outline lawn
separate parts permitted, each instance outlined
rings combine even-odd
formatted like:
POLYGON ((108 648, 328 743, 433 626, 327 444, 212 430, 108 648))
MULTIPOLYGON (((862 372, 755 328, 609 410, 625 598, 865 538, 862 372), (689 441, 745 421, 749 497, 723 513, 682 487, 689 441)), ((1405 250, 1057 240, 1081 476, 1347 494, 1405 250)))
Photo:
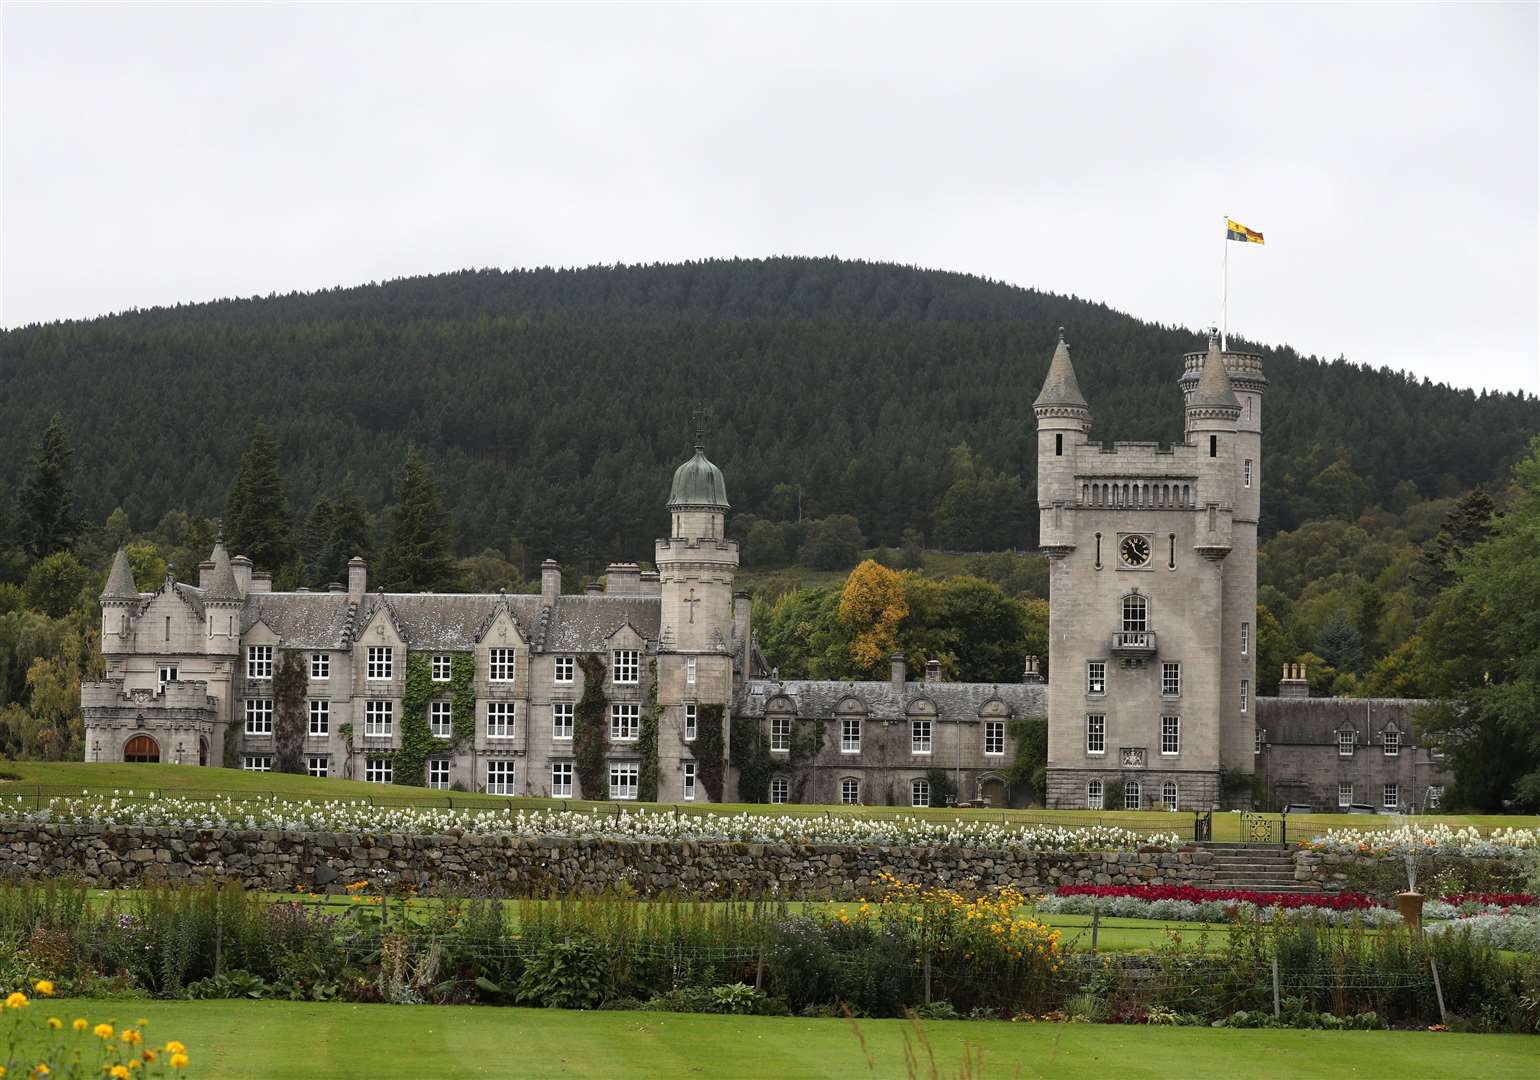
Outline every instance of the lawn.
MULTIPOLYGON (((384 1077, 590 1077, 624 1080, 648 1077, 773 1078, 777 1080, 905 1076, 904 1037, 916 1030, 903 1020, 862 1020, 858 1024, 872 1068, 850 1023, 844 1020, 442 1006, 404 1006, 263 1002, 60 1001, 47 1007, 62 1017, 150 1019, 146 1034, 152 1043, 174 1038, 187 1044, 192 1061, 188 1080, 360 1080, 384 1077)), ((1490 1080, 1533 1077, 1540 1044, 1534 1037, 1413 1032, 1327 1032, 939 1021, 924 1026, 941 1075, 958 1075, 966 1047, 981 1046, 986 1068, 969 1076, 1078 1078, 1185 1077, 1311 1078, 1468 1075, 1490 1080)))
MULTIPOLYGON (((0 798, 22 797, 30 802, 92 790, 96 792, 154 790, 197 797, 259 797, 273 793, 289 799, 371 801, 379 805, 409 805, 471 807, 559 808, 615 813, 639 807, 673 809, 691 813, 825 814, 871 816, 914 816, 938 821, 987 820, 1021 824, 1116 825, 1143 831, 1170 830, 1190 838, 1194 816, 1190 812, 939 809, 869 806, 771 806, 763 804, 670 805, 506 797, 275 773, 262 773, 184 765, 63 762, 0 762, 0 798)), ((1407 820, 1396 816, 1290 815, 1287 830, 1291 840, 1319 834, 1330 828, 1385 828, 1407 820)), ((1540 826, 1540 817, 1533 815, 1440 816, 1429 819, 1454 826, 1473 825, 1483 829, 1540 826)), ((1215 813, 1214 840, 1240 840, 1240 814, 1215 813)))

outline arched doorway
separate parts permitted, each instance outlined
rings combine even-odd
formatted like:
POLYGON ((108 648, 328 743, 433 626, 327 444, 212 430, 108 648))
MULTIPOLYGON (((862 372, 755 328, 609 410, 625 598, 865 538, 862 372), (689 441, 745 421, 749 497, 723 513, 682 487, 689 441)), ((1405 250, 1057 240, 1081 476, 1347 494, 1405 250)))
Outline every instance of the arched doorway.
POLYGON ((158 744, 150 737, 142 734, 131 737, 125 746, 123 756, 124 761, 130 763, 159 763, 161 759, 158 744))
POLYGON ((978 787, 981 798, 992 808, 1006 806, 1006 790, 1004 782, 998 778, 991 777, 983 780, 978 787))
POLYGON ((199 766, 208 766, 208 740, 203 737, 199 737, 199 766))

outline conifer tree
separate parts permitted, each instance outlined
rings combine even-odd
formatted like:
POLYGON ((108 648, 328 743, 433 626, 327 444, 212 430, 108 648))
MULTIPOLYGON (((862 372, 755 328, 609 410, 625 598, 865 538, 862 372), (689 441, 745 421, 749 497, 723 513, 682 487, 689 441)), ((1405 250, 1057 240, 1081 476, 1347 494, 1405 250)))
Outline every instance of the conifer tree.
POLYGON ((397 483, 397 503, 390 511, 393 527, 384 567, 389 589, 402 592, 443 591, 454 586, 454 573, 449 551, 447 516, 440 494, 423 459, 414 446, 410 446, 397 483))
POLYGON ((340 493, 332 506, 331 526, 327 539, 324 569, 328 581, 345 581, 348 561, 356 555, 367 560, 372 559, 372 546, 370 542, 368 515, 361 499, 356 492, 351 472, 345 475, 340 493))
POLYGON ((32 556, 39 559, 71 548, 83 525, 74 508, 73 473, 73 455, 64 433, 61 416, 56 413, 37 443, 30 474, 23 483, 20 495, 20 529, 24 545, 32 556))
POLYGON ((329 541, 335 514, 334 505, 322 495, 316 499, 300 530, 299 553, 304 579, 312 585, 325 585, 330 579, 331 568, 328 564, 329 541))
POLYGON ((259 423, 254 430, 249 450, 242 456, 240 470, 226 501, 224 529, 232 553, 247 555, 257 568, 275 571, 288 565, 294 554, 289 514, 278 467, 276 442, 265 426, 259 423))

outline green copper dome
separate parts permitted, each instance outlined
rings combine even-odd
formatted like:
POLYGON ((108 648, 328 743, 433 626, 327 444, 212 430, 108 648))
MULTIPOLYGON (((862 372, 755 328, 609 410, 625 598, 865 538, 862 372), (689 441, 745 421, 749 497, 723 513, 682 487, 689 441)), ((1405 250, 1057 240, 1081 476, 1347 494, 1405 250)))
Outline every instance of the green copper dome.
POLYGON ((726 495, 724 478, 720 469, 707 459, 703 446, 697 444, 692 458, 678 467, 674 475, 668 505, 671 509, 685 507, 715 507, 725 510, 730 508, 726 495))

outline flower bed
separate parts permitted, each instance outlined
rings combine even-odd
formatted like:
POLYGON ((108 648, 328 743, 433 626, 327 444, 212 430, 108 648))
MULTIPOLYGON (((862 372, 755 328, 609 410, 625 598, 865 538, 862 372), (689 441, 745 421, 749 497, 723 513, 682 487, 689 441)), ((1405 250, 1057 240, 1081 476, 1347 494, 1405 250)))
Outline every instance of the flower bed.
POLYGON ((1306 894, 1210 889, 1188 886, 1162 886, 1142 885, 1128 886, 1064 885, 1055 890, 1058 896, 1083 896, 1101 898, 1128 897, 1146 901, 1169 900, 1197 903, 1213 902, 1228 903, 1246 903, 1260 907, 1281 907, 1289 909, 1307 907, 1337 910, 1361 910, 1379 906, 1368 896, 1355 893, 1327 894, 1306 894))
POLYGON ((1331 829, 1323 836, 1301 841, 1301 847, 1328 854, 1381 856, 1414 854, 1489 859, 1513 858, 1523 853, 1540 849, 1540 828, 1500 828, 1486 835, 1471 827, 1457 829, 1441 824, 1429 825, 1413 824, 1394 829, 1331 829))
POLYGON ((86 795, 52 799, 41 807, 29 807, 20 799, 0 804, 0 820, 78 825, 158 826, 371 834, 458 834, 536 837, 587 837, 641 841, 725 841, 730 842, 949 847, 1069 852, 1148 849, 1170 851, 1182 843, 1175 834, 1144 835, 1119 827, 1014 826, 978 821, 937 822, 910 817, 880 818, 832 815, 812 817, 748 814, 690 814, 642 809, 603 813, 566 810, 481 809, 421 807, 379 807, 357 802, 314 802, 279 800, 193 800, 174 797, 135 799, 86 795))
POLYGON ((1524 893, 1465 893, 1445 896, 1441 898, 1444 903, 1456 906, 1475 905, 1485 908, 1497 908, 1526 907, 1540 905, 1540 897, 1524 893))
POLYGON ((1035 903, 1037 912, 1042 915, 1065 914, 1089 915, 1098 911, 1102 916, 1179 922, 1222 923, 1249 920, 1264 922, 1287 919, 1306 912, 1311 918, 1334 925, 1356 923, 1372 927, 1394 926, 1402 922, 1397 912, 1381 907, 1359 907, 1297 906, 1288 908, 1242 900, 1147 899, 1131 895, 1096 896, 1076 894, 1041 897, 1035 903))
POLYGON ((1499 948, 1540 956, 1540 913, 1530 912, 1520 908, 1451 919, 1447 921, 1425 924, 1428 932, 1438 934, 1469 932, 1476 941, 1499 948))

